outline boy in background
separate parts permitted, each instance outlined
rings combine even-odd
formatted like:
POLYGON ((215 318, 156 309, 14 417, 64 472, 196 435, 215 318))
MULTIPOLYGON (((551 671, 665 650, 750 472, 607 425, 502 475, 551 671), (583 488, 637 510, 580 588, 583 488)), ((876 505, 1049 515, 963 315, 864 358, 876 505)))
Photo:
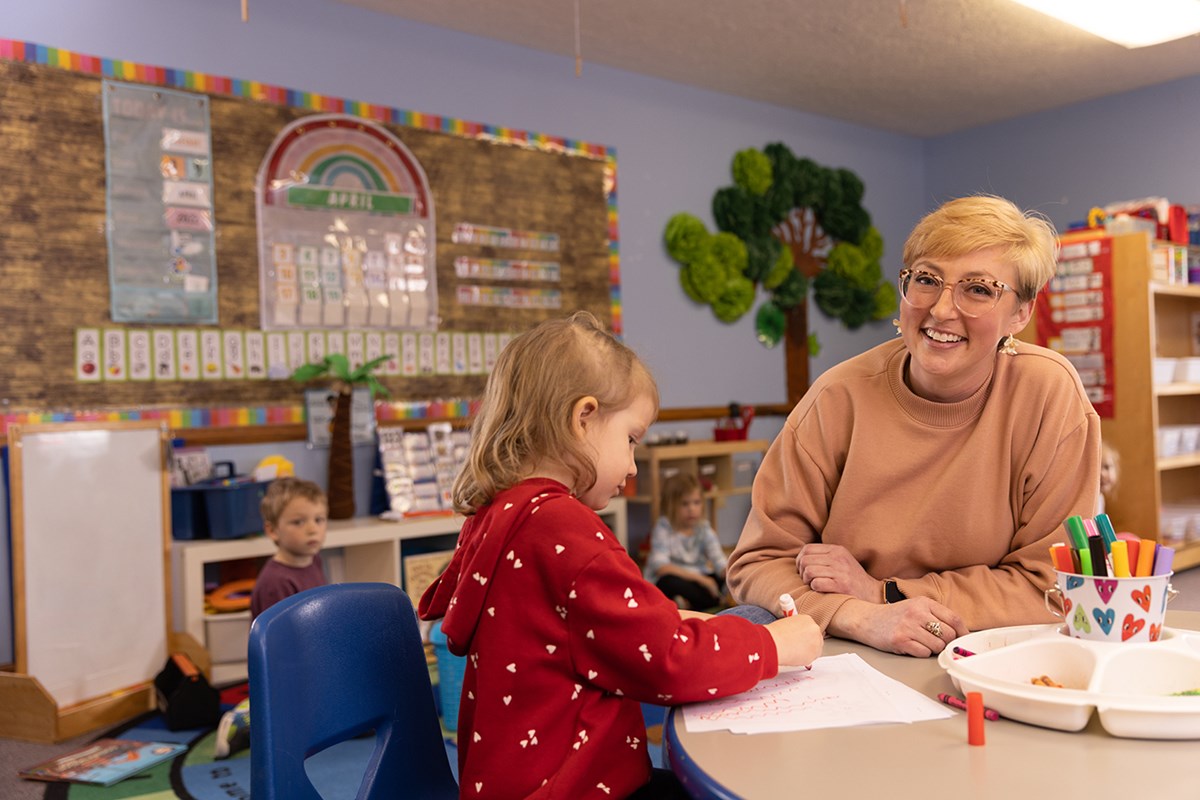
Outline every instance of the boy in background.
MULTIPOLYGON (((273 481, 260 505, 265 534, 276 543, 276 554, 265 563, 255 582, 250 607, 252 621, 269 607, 287 597, 327 583, 319 553, 326 538, 328 509, 326 495, 316 483, 292 477, 283 477, 273 481)), ((221 760, 249 745, 249 702, 247 698, 223 715, 217 729, 213 756, 221 760)))

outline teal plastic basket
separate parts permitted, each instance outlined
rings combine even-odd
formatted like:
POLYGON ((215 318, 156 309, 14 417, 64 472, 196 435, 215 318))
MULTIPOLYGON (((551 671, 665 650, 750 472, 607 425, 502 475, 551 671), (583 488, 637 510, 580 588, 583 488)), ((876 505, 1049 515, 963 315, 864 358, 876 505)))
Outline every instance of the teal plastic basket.
POLYGON ((457 731, 458 714, 466 663, 466 658, 454 655, 449 650, 446 636, 441 629, 441 620, 434 625, 430 634, 430 639, 433 644, 438 668, 438 689, 444 727, 449 731, 457 731))

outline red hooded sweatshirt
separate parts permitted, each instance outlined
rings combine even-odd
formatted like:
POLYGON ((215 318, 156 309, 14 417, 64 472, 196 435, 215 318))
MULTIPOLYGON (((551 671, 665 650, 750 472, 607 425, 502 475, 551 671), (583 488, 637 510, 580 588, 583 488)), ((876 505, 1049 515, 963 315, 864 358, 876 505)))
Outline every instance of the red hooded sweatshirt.
POLYGON ((418 607, 423 620, 442 617, 450 651, 467 657, 458 725, 461 798, 613 799, 626 797, 649 779, 651 769, 639 701, 671 706, 743 692, 778 671, 776 648, 767 630, 738 617, 682 620, 674 603, 642 578, 641 571, 599 517, 554 480, 531 479, 500 493, 463 525, 454 557, 441 578, 426 591, 418 607))

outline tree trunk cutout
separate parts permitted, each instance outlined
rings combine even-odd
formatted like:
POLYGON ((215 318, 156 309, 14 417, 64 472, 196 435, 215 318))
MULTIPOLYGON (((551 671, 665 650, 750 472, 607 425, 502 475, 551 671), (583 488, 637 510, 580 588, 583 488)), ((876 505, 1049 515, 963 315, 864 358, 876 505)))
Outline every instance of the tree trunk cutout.
POLYGON ((348 519, 355 516, 353 449, 351 438, 351 416, 352 394, 349 386, 345 391, 338 391, 334 414, 331 426, 331 434, 328 476, 328 510, 330 519, 348 519))
MULTIPOLYGON (((824 267, 832 242, 818 223, 812 210, 807 208, 793 208, 782 222, 772 228, 772 235, 791 251, 795 268, 809 280, 814 279, 824 267)), ((807 323, 807 293, 805 299, 787 312, 785 339, 786 388, 789 404, 795 405, 807 390, 809 383, 809 333, 807 323)))

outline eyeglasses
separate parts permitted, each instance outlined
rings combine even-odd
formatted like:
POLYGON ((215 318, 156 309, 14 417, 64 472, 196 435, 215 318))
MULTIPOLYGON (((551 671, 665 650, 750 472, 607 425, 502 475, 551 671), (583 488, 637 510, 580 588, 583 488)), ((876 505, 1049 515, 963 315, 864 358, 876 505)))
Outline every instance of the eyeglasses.
POLYGON ((931 307, 938 302, 945 288, 952 288, 952 296, 955 307, 966 316, 974 318, 984 315, 996 307, 1005 291, 1017 292, 1012 287, 998 280, 977 278, 967 278, 948 284, 940 277, 926 271, 907 268, 899 272, 899 287, 902 297, 915 308, 923 309, 931 307))

